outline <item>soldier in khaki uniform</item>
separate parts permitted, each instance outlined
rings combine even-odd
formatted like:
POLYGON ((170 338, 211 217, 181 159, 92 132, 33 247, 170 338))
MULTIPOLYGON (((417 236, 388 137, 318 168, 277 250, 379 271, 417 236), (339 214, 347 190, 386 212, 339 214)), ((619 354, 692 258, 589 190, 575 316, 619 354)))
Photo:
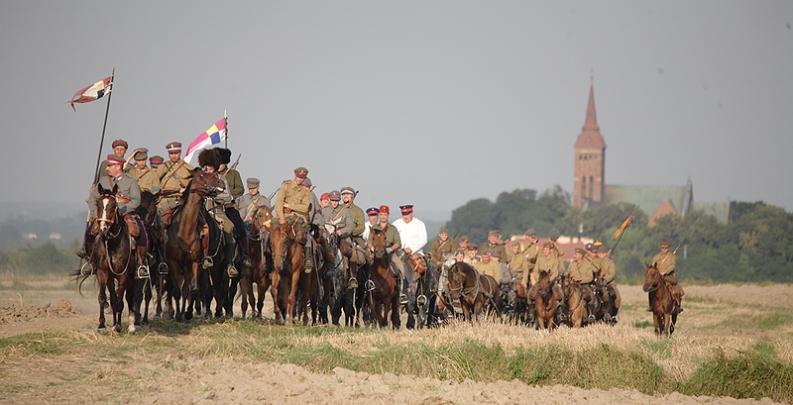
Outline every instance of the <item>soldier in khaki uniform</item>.
MULTIPOLYGON (((397 252, 401 247, 401 239, 397 228, 389 222, 390 208, 386 205, 381 205, 378 210, 378 222, 372 229, 385 230, 386 242, 385 253, 390 255, 391 261, 389 264, 389 269, 397 280, 400 280, 401 276, 400 266, 395 262, 399 260, 393 252, 397 252)), ((374 241, 374 232, 370 232, 367 242, 371 252, 374 252, 373 239, 374 241)))
POLYGON ((148 157, 146 148, 141 148, 134 154, 135 166, 128 171, 128 174, 137 181, 140 187, 141 191, 144 191, 152 193, 157 193, 159 190, 159 183, 156 172, 148 167, 146 164, 148 157))
POLYGON ((604 251, 600 251, 598 255, 600 259, 601 269, 600 276, 605 283, 607 296, 613 300, 615 310, 618 311, 621 305, 621 296, 618 288, 615 282, 616 272, 616 267, 614 262, 609 255, 611 253, 604 251))
POLYGON ((280 224, 292 223, 301 225, 305 229, 308 225, 308 215, 311 201, 310 190, 302 185, 303 181, 308 176, 308 170, 304 167, 299 167, 294 170, 294 178, 283 182, 276 194, 273 214, 280 224))
POLYGON ((149 160, 151 170, 155 171, 156 172, 163 163, 165 159, 161 156, 157 155, 150 157, 149 160))
POLYGON ((158 205, 158 209, 165 225, 170 224, 170 211, 179 204, 179 198, 189 182, 194 168, 188 163, 181 159, 181 143, 177 142, 171 142, 166 147, 168 154, 168 160, 159 167, 157 172, 157 180, 160 184, 160 199, 158 205))
POLYGON ((587 302, 589 309, 589 320, 594 322, 595 318, 594 314, 595 312, 596 298, 593 293, 592 285, 595 275, 595 268, 591 261, 586 257, 587 253, 584 249, 576 248, 574 260, 570 262, 567 269, 567 273, 573 282, 577 283, 582 286, 583 296, 584 301, 587 302))
POLYGON ((683 311, 682 303, 682 299, 685 295, 675 276, 676 257, 674 252, 669 252, 669 242, 663 241, 660 246, 661 251, 653 257, 653 262, 662 276, 665 283, 670 287, 673 299, 676 301, 678 309, 678 313, 683 311))
POLYGON ((440 268, 447 258, 453 255, 457 249, 455 241, 449 237, 448 231, 445 227, 441 227, 438 234, 438 238, 432 243, 430 257, 432 263, 435 268, 440 268))
POLYGON ((241 197, 245 192, 240 173, 235 169, 228 166, 231 158, 231 151, 226 148, 217 148, 218 152, 220 155, 220 163, 219 173, 224 176, 228 185, 230 194, 235 201, 241 197))
POLYGON ((366 254, 366 242, 362 235, 364 234, 366 218, 363 210, 354 203, 357 192, 351 187, 347 186, 342 188, 340 191, 342 198, 344 204, 348 210, 353 222, 353 226, 350 235, 354 243, 355 251, 351 258, 353 262, 359 265, 363 265, 367 263, 368 257, 366 254))
POLYGON ((520 297, 525 297, 526 291, 525 286, 520 287, 525 275, 528 273, 530 263, 526 254, 526 250, 522 249, 522 243, 516 240, 509 243, 509 248, 512 253, 512 258, 508 265, 508 269, 515 281, 515 294, 520 297))
MULTIPOLYGON (((557 279, 561 270, 562 263, 560 258, 555 250, 555 246, 552 241, 548 241, 543 246, 542 252, 537 259, 536 263, 533 270, 535 274, 535 280, 539 280, 540 274, 542 272, 548 273, 555 293, 558 292, 557 296, 562 296, 560 289, 556 282, 557 279)), ((531 285, 528 295, 529 300, 534 301, 536 296, 537 284, 536 282, 531 285)), ((526 278, 524 275, 524 281, 526 278)))
POLYGON ((480 260, 478 256, 478 249, 477 245, 469 243, 467 247, 466 255, 463 261, 471 266, 475 266, 480 260))
POLYGON ((489 251, 484 251, 481 256, 481 261, 475 264, 474 268, 481 273, 493 277, 500 286, 502 279, 501 268, 500 263, 491 259, 491 255, 489 251))
POLYGON ((270 208, 271 204, 269 198, 259 193, 260 180, 256 178, 247 178, 246 182, 248 189, 248 193, 244 194, 237 202, 238 210, 243 218, 244 222, 248 223, 252 221, 255 211, 260 207, 265 207, 270 208))
POLYGON ((526 292, 530 287, 536 283, 536 273, 533 271, 541 251, 537 238, 533 229, 530 229, 525 232, 525 242, 520 244, 522 250, 521 255, 526 259, 527 265, 527 270, 522 274, 521 278, 517 278, 518 284, 518 290, 522 289, 522 297, 526 297, 526 292))
POLYGON ((501 240, 501 234, 500 230, 490 230, 488 233, 488 242, 479 250, 482 252, 496 253, 500 258, 504 258, 505 261, 507 257, 505 246, 505 242, 501 240))
POLYGON ((457 239, 458 241, 458 249, 463 251, 463 253, 467 252, 468 244, 468 236, 466 235, 462 235, 457 239))

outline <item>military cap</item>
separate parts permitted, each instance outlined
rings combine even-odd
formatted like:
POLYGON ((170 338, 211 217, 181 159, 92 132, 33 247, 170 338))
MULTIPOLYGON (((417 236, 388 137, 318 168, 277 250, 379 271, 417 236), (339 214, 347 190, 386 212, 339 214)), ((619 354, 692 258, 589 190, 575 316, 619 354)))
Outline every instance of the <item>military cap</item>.
POLYGON ((463 241, 468 242, 468 236, 466 235, 462 235, 464 236, 460 236, 458 240, 461 242, 463 241))
POLYGON ((530 236, 534 237, 536 234, 533 228, 530 228, 525 231, 524 235, 529 236, 530 236))
POLYGON ((586 251, 584 249, 580 248, 576 248, 575 251, 575 253, 578 253, 584 255, 582 254, 586 254, 586 251))
POLYGON ((308 169, 304 167, 301 166, 294 169, 294 173, 296 177, 303 179, 307 177, 308 173, 308 169))
POLYGON ((140 160, 144 160, 144 161, 148 159, 148 154, 147 156, 148 149, 146 148, 140 148, 134 155, 134 159, 140 161, 140 160))
POLYGON ((399 207, 402 215, 407 215, 413 213, 413 205, 409 204, 405 204, 407 205, 400 205, 399 207))
POLYGON ((114 154, 110 154, 108 155, 107 156, 107 165, 122 165, 126 162, 125 161, 124 159, 114 154))
POLYGON ((661 242, 660 246, 663 247, 669 247, 670 245, 671 244, 667 241, 665 240, 661 242))
POLYGON ((445 226, 441 226, 439 230, 438 234, 442 234, 443 233, 448 234, 448 231, 446 227, 445 226))
POLYGON ((326 192, 324 193, 322 193, 320 197, 320 200, 329 200, 330 198, 330 194, 326 192))
POLYGON ((231 152, 229 149, 225 148, 217 148, 220 160, 220 163, 225 164, 226 164, 230 163, 231 157, 231 152))
POLYGON ((128 144, 125 140, 121 139, 115 139, 112 144, 112 148, 121 147, 125 147, 123 148, 128 149, 128 144))
POLYGON ((488 236, 494 236, 501 235, 501 231, 496 229, 495 229, 488 231, 488 236))
POLYGON ((164 159, 162 156, 156 155, 154 156, 152 156, 149 160, 151 165, 153 166, 157 166, 161 165, 164 161, 164 159))
POLYGON ((171 153, 174 153, 181 152, 182 144, 179 142, 174 141, 169 143, 166 146, 166 150, 171 153))
POLYGON ((341 196, 339 192, 339 191, 334 190, 329 193, 329 199, 332 201, 339 201, 341 200, 341 196))
POLYGON ((603 244, 600 240, 596 240, 593 242, 593 246, 597 248, 599 248, 603 246, 603 244))
POLYGON ((371 207, 366 210, 367 215, 370 216, 375 216, 379 214, 379 209, 374 207, 371 207))
POLYGON ((543 248, 554 248, 554 243, 550 241, 548 241, 543 244, 543 248))
POLYGON ((485 256, 491 256, 491 253, 489 249, 482 249, 482 252, 481 250, 480 255, 485 256))
POLYGON ((467 248, 469 249, 467 250, 478 250, 478 246, 475 244, 469 244, 467 248))
POLYGON ((593 243, 586 243, 585 245, 585 249, 588 251, 591 251, 592 250, 594 246, 593 243))
POLYGON ((212 167, 216 170, 218 170, 220 165, 220 158, 217 149, 205 149, 200 152, 198 157, 199 167, 212 167))
POLYGON ((342 195, 347 194, 355 195, 355 190, 351 187, 348 186, 346 187, 341 188, 340 192, 342 195))
POLYGON ((260 184, 260 183, 259 179, 251 177, 246 179, 246 183, 248 188, 258 188, 260 184))
POLYGON ((379 207, 379 211, 382 213, 390 214, 390 207, 386 205, 382 205, 379 207))
POLYGON ((312 183, 310 178, 306 177, 303 180, 302 185, 308 188, 311 188, 313 184, 312 183))

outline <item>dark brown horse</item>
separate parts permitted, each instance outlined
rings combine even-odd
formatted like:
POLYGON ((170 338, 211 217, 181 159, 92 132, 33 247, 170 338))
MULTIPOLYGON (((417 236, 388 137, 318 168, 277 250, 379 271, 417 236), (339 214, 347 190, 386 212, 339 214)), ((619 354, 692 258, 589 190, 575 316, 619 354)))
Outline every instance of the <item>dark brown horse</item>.
MULTIPOLYGON (((276 321, 284 321, 292 325, 297 314, 297 297, 300 279, 304 264, 304 252, 307 234, 302 224, 288 223, 279 224, 272 229, 270 236, 270 245, 273 258, 273 265, 271 295, 273 299, 276 321), (282 302, 281 298, 287 298, 286 305, 282 302), (283 294, 287 297, 279 297, 283 294)), ((307 301, 308 297, 304 295, 300 301, 307 301)), ((307 324, 307 315, 304 320, 307 324)))
POLYGON ((495 307, 494 299, 499 292, 499 288, 498 284, 493 277, 487 276, 481 274, 468 264, 463 262, 456 262, 449 268, 448 275, 448 283, 449 289, 452 299, 459 299, 463 312, 463 318, 471 322, 478 317, 489 304, 495 307))
POLYGON ((540 271, 537 283, 535 303, 535 310, 538 329, 544 329, 553 330, 557 325, 554 319, 555 312, 559 305, 559 302, 564 298, 554 289, 548 272, 540 271))
POLYGON ((144 259, 150 270, 150 276, 147 280, 144 286, 144 306, 142 323, 147 325, 149 318, 150 302, 153 297, 152 290, 156 293, 155 311, 154 316, 159 318, 162 314, 162 299, 165 295, 165 291, 167 278, 167 265, 165 264, 162 240, 162 228, 157 214, 156 199, 155 195, 148 191, 141 191, 141 202, 137 210, 136 210, 143 221, 148 238, 148 253, 144 259))
POLYGON ((364 305, 369 305, 373 310, 375 316, 380 327, 386 327, 388 323, 389 314, 393 329, 398 329, 400 325, 399 312, 399 281, 392 273, 390 269, 391 253, 386 252, 386 232, 378 228, 372 227, 370 231, 373 233, 372 241, 373 258, 368 286, 365 288, 366 294, 364 305))
POLYGON ((222 181, 214 174, 204 172, 199 169, 195 169, 192 174, 192 178, 181 198, 181 205, 173 216, 173 220, 167 230, 167 242, 165 246, 165 255, 170 277, 173 283, 169 291, 169 298, 175 301, 176 320, 187 320, 192 319, 194 300, 198 292, 199 269, 204 255, 201 239, 201 227, 200 216, 203 209, 205 198, 223 186, 222 181))
POLYGON ((565 300, 565 312, 564 316, 567 320, 570 327, 582 327, 589 316, 588 312, 589 308, 587 304, 587 297, 591 298, 591 294, 587 295, 584 287, 573 280, 570 274, 566 274, 562 279, 562 289, 565 300))
MULTIPOLYGON (((99 287, 98 299, 99 305, 99 319, 98 332, 106 332, 104 310, 108 303, 106 291, 109 292, 111 309, 113 316, 113 328, 116 333, 120 332, 122 328, 122 317, 124 306, 124 299, 126 299, 130 316, 128 331, 133 334, 141 324, 140 309, 142 298, 143 279, 137 280, 133 277, 137 264, 128 228, 118 209, 117 196, 118 187, 114 186, 112 190, 104 189, 101 184, 96 184, 99 195, 96 208, 96 220, 93 225, 93 232, 97 234, 89 260, 96 273, 97 280, 99 287)), ((80 282, 81 283, 90 275, 85 275, 80 282)))
POLYGON ((656 266, 653 264, 648 266, 645 275, 645 279, 643 285, 643 290, 649 294, 655 329, 656 334, 661 335, 665 334, 671 336, 674 331, 678 313, 675 310, 675 305, 670 288, 666 284, 656 266))
POLYGON ((266 291, 270 286, 270 277, 269 273, 272 266, 272 258, 269 248, 269 238, 272 221, 272 213, 268 207, 257 207, 251 216, 251 230, 249 234, 248 253, 251 263, 250 268, 242 270, 239 283, 242 300, 241 306, 242 317, 245 318, 249 303, 254 318, 262 318, 262 313, 266 291), (257 287, 257 293, 254 297, 253 282, 257 287))

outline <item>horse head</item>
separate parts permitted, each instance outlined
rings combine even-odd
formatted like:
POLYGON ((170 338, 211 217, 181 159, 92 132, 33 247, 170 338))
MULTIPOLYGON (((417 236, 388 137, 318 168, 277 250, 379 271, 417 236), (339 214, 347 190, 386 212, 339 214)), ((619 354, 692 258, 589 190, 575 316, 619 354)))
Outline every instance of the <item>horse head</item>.
POLYGON ((259 233, 264 232, 270 232, 272 225, 272 213, 271 209, 265 206, 261 206, 256 208, 252 216, 253 229, 259 233))
POLYGON ((539 277, 537 281, 537 293, 545 300, 550 295, 551 291, 551 286, 550 273, 542 270, 539 273, 539 277))
POLYGON ((118 186, 114 185, 112 189, 109 190, 104 188, 100 183, 97 183, 97 189, 99 196, 97 200, 97 208, 96 212, 97 216, 97 221, 99 225, 99 230, 102 235, 106 236, 111 227, 118 222, 118 218, 119 214, 118 209, 117 198, 118 186))
POLYGON ((380 259, 387 257, 386 247, 386 232, 383 230, 378 228, 372 227, 371 229, 373 242, 372 243, 372 247, 375 258, 380 259))
POLYGON ((187 188, 188 192, 197 194, 202 197, 206 197, 219 192, 224 191, 225 184, 217 174, 206 172, 198 168, 195 168, 192 173, 192 178, 187 188))
POLYGON ((270 234, 270 245, 274 266, 274 270, 279 272, 283 269, 288 253, 289 246, 294 240, 294 232, 293 225, 287 223, 279 224, 272 228, 270 234))
POLYGON ((647 265, 645 275, 645 279, 642 287, 644 292, 651 292, 658 288, 659 284, 661 281, 661 276, 659 272, 655 263, 647 265))

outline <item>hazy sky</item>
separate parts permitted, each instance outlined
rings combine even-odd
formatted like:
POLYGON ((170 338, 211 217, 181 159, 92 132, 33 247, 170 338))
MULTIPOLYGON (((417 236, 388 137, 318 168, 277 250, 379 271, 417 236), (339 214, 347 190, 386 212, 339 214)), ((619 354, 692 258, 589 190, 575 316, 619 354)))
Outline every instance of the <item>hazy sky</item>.
POLYGON ((241 176, 261 176, 264 190, 272 190, 299 165, 306 165, 320 192, 349 185, 361 190, 360 205, 416 203, 417 213, 447 211, 475 197, 494 198, 500 191, 521 188, 573 187, 573 144, 584 120, 590 74, 593 69, 598 117, 607 145, 606 184, 682 184, 692 176, 696 201, 763 200, 793 209, 793 31, 793 1, 542 2, 465 1, 247 2, 50 2, 1 0, 0 5, 0 120, 4 127, 0 155, 5 165, 0 182, 2 201, 83 201, 92 176, 106 101, 78 106, 75 114, 65 102, 74 91, 117 70, 104 155, 110 152, 109 142, 118 136, 161 155, 168 140, 189 142, 229 110, 230 148, 242 153, 241 176))

